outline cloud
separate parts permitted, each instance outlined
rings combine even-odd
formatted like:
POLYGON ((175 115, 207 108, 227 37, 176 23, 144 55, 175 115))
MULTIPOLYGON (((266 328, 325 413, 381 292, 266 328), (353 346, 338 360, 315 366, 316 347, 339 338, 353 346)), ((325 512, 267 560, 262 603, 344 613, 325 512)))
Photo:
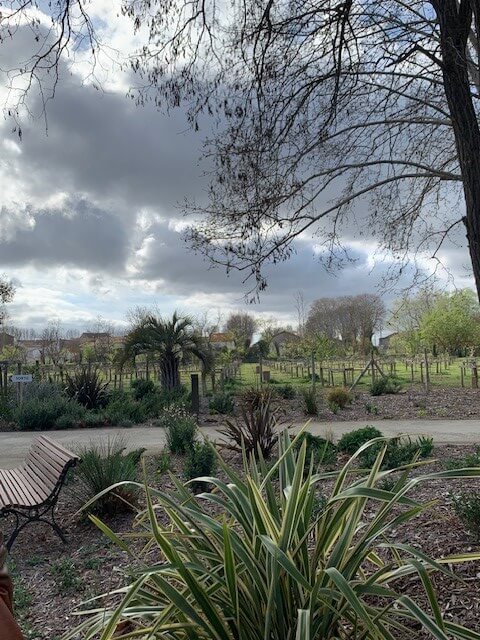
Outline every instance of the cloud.
MULTIPOLYGON (((113 272, 124 269, 129 249, 127 234, 119 219, 111 212, 99 209, 84 199, 71 199, 66 201, 62 209, 47 209, 33 210, 29 207, 24 214, 24 220, 28 218, 28 223, 21 226, 11 225, 9 235, 5 232, 0 239, 0 263, 7 266, 21 266, 32 264, 39 268, 56 265, 81 267, 89 269, 113 272)), ((19 216, 5 208, 0 211, 0 219, 5 221, 5 229, 9 219, 19 221, 19 216)))
MULTIPOLYGON (((11 130, 11 122, 0 123, 0 272, 8 271, 22 283, 11 312, 22 325, 40 325, 58 313, 70 324, 83 325, 99 313, 120 322, 129 307, 156 302, 165 314, 177 307, 191 313, 216 309, 226 312, 244 306, 243 294, 251 285, 243 282, 243 275, 234 271, 228 277, 223 269, 213 269, 184 243, 181 232, 186 220, 179 218, 177 203, 193 197, 201 201, 205 196, 207 160, 202 158, 202 138, 209 132, 207 123, 199 134, 190 131, 182 108, 165 115, 150 105, 142 109, 125 97, 125 87, 132 83, 131 75, 118 75, 105 92, 96 90, 85 78, 64 68, 54 101, 48 102, 48 132, 42 119, 24 121, 22 142, 11 130)), ((251 311, 262 316, 275 315, 281 322, 295 322, 294 293, 302 289, 308 302, 320 297, 376 291, 392 264, 390 258, 379 262, 372 272, 376 246, 368 220, 368 205, 362 202, 354 221, 341 230, 353 260, 335 274, 327 273, 319 262, 314 239, 299 239, 295 244, 296 252, 288 262, 266 268, 269 287, 251 311)), ((442 256, 463 287, 471 284, 469 261, 463 236, 459 238, 460 246, 445 243, 442 256)), ((22 58, 31 45, 27 34, 0 47, 1 67, 5 68, 22 58)), ((94 8, 108 30, 110 11, 107 0, 94 0, 94 8)), ((117 32, 112 31, 112 43, 131 43, 125 21, 117 32)), ((410 283, 413 274, 409 267, 397 284, 400 289, 410 283)), ((33 113, 39 113, 38 103, 31 105, 33 113)))

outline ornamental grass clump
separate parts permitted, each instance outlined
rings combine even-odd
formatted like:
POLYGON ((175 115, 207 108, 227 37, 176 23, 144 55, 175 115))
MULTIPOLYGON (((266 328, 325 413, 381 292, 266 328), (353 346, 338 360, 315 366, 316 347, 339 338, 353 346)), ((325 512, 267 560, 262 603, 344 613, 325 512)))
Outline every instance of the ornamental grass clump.
POLYGON ((98 637, 109 640, 115 637, 181 640, 392 640, 422 634, 440 640, 450 639, 479 640, 480 634, 442 615, 430 574, 437 572, 454 579, 451 564, 480 559, 480 552, 431 559, 418 548, 399 541, 395 534, 399 527, 433 506, 411 497, 419 483, 480 476, 480 468, 428 473, 416 463, 399 472, 393 492, 377 488, 389 472, 380 471, 388 443, 383 439, 362 445, 364 449, 382 442, 371 470, 360 471, 356 463, 358 452, 338 471, 313 475, 311 470, 305 474, 306 442, 297 450, 286 430, 280 436, 278 461, 270 466, 262 459, 244 456, 244 469, 240 474, 219 458, 223 477, 201 477, 214 488, 196 497, 177 479, 173 492, 144 486, 146 509, 137 515, 133 532, 120 538, 96 518, 92 518, 110 539, 131 556, 131 564, 125 568, 125 583, 116 592, 119 602, 113 603, 109 593, 88 608, 79 627, 66 634, 65 639, 98 637), (332 486, 319 508, 317 495, 326 491, 332 486))
POLYGON ((268 389, 256 390, 252 389, 244 393, 240 407, 240 414, 236 419, 225 420, 224 427, 220 430, 220 434, 226 437, 226 441, 222 443, 224 447, 240 452, 245 449, 246 454, 260 455, 268 459, 272 454, 277 443, 277 424, 279 420, 279 412, 275 404, 272 391, 268 389))

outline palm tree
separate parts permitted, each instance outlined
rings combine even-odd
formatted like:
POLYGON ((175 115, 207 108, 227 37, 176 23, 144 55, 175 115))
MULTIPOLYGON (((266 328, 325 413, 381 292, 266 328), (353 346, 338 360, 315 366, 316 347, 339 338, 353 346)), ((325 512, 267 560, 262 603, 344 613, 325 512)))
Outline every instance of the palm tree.
POLYGON ((167 390, 172 390, 180 386, 180 364, 185 356, 192 355, 201 360, 203 366, 208 365, 209 359, 209 353, 201 337, 194 333, 192 321, 189 317, 180 317, 175 311, 171 319, 167 319, 149 314, 145 315, 138 320, 136 326, 126 335, 124 356, 126 360, 140 354, 147 354, 154 360, 158 362, 162 387, 167 390))

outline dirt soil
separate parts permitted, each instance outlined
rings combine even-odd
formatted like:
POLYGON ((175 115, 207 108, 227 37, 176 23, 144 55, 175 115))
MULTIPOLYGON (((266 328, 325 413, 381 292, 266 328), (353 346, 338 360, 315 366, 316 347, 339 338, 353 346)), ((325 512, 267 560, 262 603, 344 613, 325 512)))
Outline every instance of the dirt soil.
MULTIPOLYGON (((342 409, 335 412, 330 409, 328 403, 328 389, 318 389, 318 415, 315 420, 327 422, 337 422, 363 420, 428 419, 480 419, 480 389, 450 388, 441 389, 435 388, 426 393, 423 388, 417 387, 394 395, 372 396, 367 392, 359 391, 352 393, 352 402, 342 409)), ((300 423, 310 416, 306 416, 302 394, 298 394, 293 400, 280 400, 279 405, 291 423, 300 423)), ((204 412, 200 417, 200 424, 208 426, 222 425, 225 416, 208 414, 208 405, 204 405, 204 412)))
MULTIPOLYGON (((123 572, 130 564, 127 556, 109 543, 102 533, 75 511, 80 504, 76 482, 72 481, 63 490, 58 507, 57 519, 65 530, 70 543, 66 546, 44 525, 38 524, 26 529, 19 537, 12 551, 11 566, 16 585, 15 597, 18 617, 27 640, 59 640, 62 633, 78 624, 78 619, 72 613, 82 601, 121 585, 124 579, 123 572)), ((454 513, 452 496, 464 491, 480 493, 480 482, 473 480, 437 481, 419 485, 411 497, 421 501, 438 500, 434 506, 408 524, 392 532, 391 539, 414 545, 434 557, 480 550, 479 540, 471 535, 454 513)), ((443 612, 448 618, 477 630, 480 628, 480 591, 478 587, 480 576, 480 563, 466 563, 455 569, 462 582, 443 577, 435 578, 443 612)), ((433 454, 439 460, 429 468, 440 470, 447 459, 460 458, 473 452, 473 448, 464 446, 438 446, 433 454)), ((156 458, 148 458, 148 474, 152 485, 168 488, 170 481, 167 475, 156 472, 156 458)), ((120 535, 131 528, 132 514, 126 513, 107 520, 109 526, 120 535)), ((417 580, 409 579, 404 588, 413 597, 422 590, 417 580)), ((170 456, 171 469, 180 476, 183 465, 182 459, 170 456)), ((238 457, 231 462, 238 468, 238 457)))

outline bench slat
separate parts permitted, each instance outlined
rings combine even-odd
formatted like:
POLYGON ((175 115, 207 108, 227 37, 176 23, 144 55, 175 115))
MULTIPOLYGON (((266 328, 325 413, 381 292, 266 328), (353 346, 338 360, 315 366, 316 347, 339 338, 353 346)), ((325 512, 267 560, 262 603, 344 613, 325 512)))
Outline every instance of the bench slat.
POLYGON ((50 494, 52 489, 48 484, 47 486, 45 479, 41 476, 39 476, 34 467, 26 466, 21 470, 24 474, 29 480, 32 485, 37 488, 37 491, 42 501, 46 499, 50 494))
POLYGON ((1 475, 2 481, 3 486, 7 494, 8 504, 22 504, 22 499, 21 495, 16 488, 7 470, 3 470, 1 475))
POLYGON ((25 479, 17 469, 9 469, 9 475, 17 490, 20 496, 23 498, 24 504, 31 506, 35 506, 37 503, 37 499, 25 479))
POLYGON ((31 452, 27 465, 31 466, 38 469, 38 474, 44 477, 48 485, 53 487, 56 483, 60 475, 61 475, 62 469, 51 466, 48 462, 41 458, 37 453, 31 452))
POLYGON ((53 494, 65 472, 66 468, 78 460, 78 456, 44 436, 39 436, 32 445, 26 457, 24 465, 20 468, 5 470, 0 470, 0 508, 11 507, 36 507, 42 504, 53 494))
POLYGON ((53 442, 44 437, 40 437, 36 443, 36 447, 46 455, 51 458, 56 460, 63 465, 67 463, 73 459, 78 459, 75 455, 62 448, 57 447, 53 442))

